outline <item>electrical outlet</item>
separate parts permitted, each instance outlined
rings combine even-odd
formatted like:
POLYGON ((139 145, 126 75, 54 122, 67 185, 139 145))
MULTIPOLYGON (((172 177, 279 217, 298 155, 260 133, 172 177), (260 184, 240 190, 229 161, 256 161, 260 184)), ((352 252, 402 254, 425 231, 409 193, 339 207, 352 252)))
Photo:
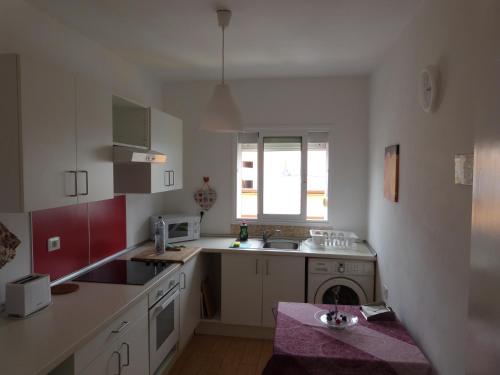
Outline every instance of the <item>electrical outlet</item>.
POLYGON ((389 290, 386 284, 384 284, 383 287, 383 298, 385 302, 388 302, 389 294, 389 290))
POLYGON ((60 249, 60 237, 58 236, 54 237, 52 237, 47 240, 47 247, 49 252, 55 251, 60 249))

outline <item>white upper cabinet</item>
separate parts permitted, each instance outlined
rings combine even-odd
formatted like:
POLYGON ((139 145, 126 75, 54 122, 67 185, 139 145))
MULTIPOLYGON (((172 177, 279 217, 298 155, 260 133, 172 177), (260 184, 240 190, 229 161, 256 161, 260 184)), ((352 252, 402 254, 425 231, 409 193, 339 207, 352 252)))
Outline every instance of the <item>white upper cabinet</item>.
POLYGON ((166 155, 166 163, 124 162, 114 162, 114 193, 155 193, 181 189, 183 185, 183 123, 180 119, 154 108, 148 108, 123 98, 113 97, 113 143, 118 147, 132 147, 141 150, 161 153, 166 155))
POLYGON ((2 121, 0 144, 0 171, 3 181, 0 192, 0 212, 25 212, 73 204, 84 201, 111 198, 112 194, 108 186, 112 183, 109 149, 111 149, 111 112, 110 101, 102 91, 79 79, 74 74, 42 64, 14 54, 1 54, 0 59, 0 73, 2 85, 0 87, 0 114, 2 121), (91 176, 96 169, 96 162, 108 163, 107 175, 93 181, 91 176), (100 191, 93 199, 94 191, 100 191), (108 155, 103 151, 108 146, 108 155), (82 137, 81 143, 78 139, 80 133, 82 137), (82 163, 81 172, 78 158, 82 163), (94 131, 99 133, 95 138, 94 131))
POLYGON ((182 189, 183 185, 183 167, 182 163, 183 147, 183 126, 181 120, 151 107, 150 111, 151 127, 151 150, 162 152, 167 155, 167 160, 165 164, 152 164, 152 182, 151 189, 153 193, 172 190, 182 189))
POLYGON ((79 203, 110 199, 114 196, 113 182, 112 141, 112 90, 101 86, 90 79, 78 75, 76 89, 77 159, 79 203))

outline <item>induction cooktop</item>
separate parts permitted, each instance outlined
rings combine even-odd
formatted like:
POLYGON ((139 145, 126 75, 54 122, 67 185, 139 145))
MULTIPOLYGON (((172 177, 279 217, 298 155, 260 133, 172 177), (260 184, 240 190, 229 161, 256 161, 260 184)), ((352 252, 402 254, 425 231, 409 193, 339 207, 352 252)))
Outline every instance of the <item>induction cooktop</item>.
POLYGON ((116 259, 94 269, 78 277, 73 281, 84 282, 89 282, 134 285, 143 285, 168 268, 174 266, 174 263, 167 262, 155 263, 151 263, 136 261, 116 259))

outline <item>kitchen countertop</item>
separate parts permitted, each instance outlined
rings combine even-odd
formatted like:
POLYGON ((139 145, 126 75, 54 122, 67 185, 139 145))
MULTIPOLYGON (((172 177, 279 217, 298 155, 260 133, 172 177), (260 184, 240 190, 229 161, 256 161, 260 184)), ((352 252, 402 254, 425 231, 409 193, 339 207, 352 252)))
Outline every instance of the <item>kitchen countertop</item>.
POLYGON ((208 253, 230 253, 239 254, 274 255, 303 256, 301 257, 344 259, 376 261, 376 253, 365 243, 357 243, 354 247, 343 249, 339 248, 330 250, 311 249, 302 243, 298 250, 262 249, 234 248, 229 247, 236 240, 232 237, 202 237, 198 240, 182 242, 178 244, 190 247, 199 247, 203 249, 202 251, 208 253))
POLYGON ((202 250, 201 247, 197 247, 189 245, 178 250, 168 250, 161 254, 157 254, 153 242, 148 242, 134 250, 134 255, 129 259, 140 261, 157 261, 161 262, 165 261, 184 264, 194 257, 202 250))
MULTIPOLYGON (((79 282, 80 289, 72 294, 52 296, 52 304, 26 319, 7 318, 5 312, 0 315, 0 364, 2 373, 11 375, 22 374, 45 374, 53 369, 82 347, 107 325, 146 295, 159 282, 181 268, 180 263, 167 272, 163 272, 145 285, 125 285, 79 282)), ((230 248, 235 238, 222 237, 203 237, 198 240, 179 243, 188 247, 202 247, 202 252, 211 253, 258 254, 363 260, 376 261, 376 254, 364 243, 358 243, 355 249, 315 250, 309 249, 302 244, 298 250, 287 250, 230 248)), ((117 258, 128 259, 145 249, 139 247, 117 258)))
POLYGON ((143 297, 159 282, 179 269, 181 265, 176 265, 167 272, 163 272, 145 285, 125 285, 79 282, 79 291, 69 294, 52 296, 52 304, 26 319, 18 319, 7 317, 4 311, 0 318, 0 373, 12 375, 23 374, 45 374, 53 369, 78 350, 110 323, 143 297))

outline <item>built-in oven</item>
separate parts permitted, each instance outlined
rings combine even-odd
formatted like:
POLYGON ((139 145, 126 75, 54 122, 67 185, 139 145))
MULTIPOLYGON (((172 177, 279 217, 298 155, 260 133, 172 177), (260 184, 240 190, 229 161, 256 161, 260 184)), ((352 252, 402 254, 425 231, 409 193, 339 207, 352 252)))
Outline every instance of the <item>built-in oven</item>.
POLYGON ((174 275, 150 292, 149 305, 149 341, 150 363, 150 374, 155 374, 159 368, 163 368, 165 363, 176 350, 179 339, 179 318, 180 308, 179 304, 180 300, 179 295, 179 276, 177 272, 174 275))

